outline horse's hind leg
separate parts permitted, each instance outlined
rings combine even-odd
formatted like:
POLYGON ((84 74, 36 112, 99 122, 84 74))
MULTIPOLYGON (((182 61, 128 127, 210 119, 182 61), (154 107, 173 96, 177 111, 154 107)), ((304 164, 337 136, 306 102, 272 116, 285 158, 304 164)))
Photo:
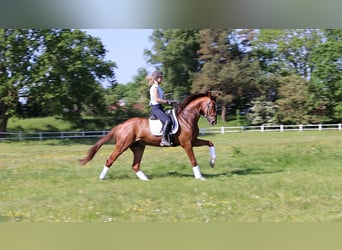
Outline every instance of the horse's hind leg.
POLYGON ((117 144, 116 145, 110 156, 107 158, 105 166, 104 165, 103 169, 100 174, 99 177, 100 180, 104 180, 104 179, 106 175, 109 170, 109 169, 115 161, 123 152, 127 150, 128 146, 129 145, 125 145, 119 146, 121 145, 117 144))
POLYGON ((145 145, 143 142, 139 141, 130 146, 131 151, 132 150, 134 157, 132 165, 132 168, 135 172, 137 176, 140 180, 148 181, 149 180, 147 176, 140 170, 140 165, 143 155, 145 149, 145 145))

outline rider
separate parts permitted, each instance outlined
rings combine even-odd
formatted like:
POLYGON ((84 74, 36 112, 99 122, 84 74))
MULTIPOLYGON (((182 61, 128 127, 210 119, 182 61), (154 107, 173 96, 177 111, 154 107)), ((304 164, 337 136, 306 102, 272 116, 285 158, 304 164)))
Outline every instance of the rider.
POLYGON ((171 142, 169 140, 169 131, 170 133, 172 123, 170 117, 166 115, 163 109, 162 104, 172 104, 172 102, 174 101, 165 99, 163 90, 160 86, 162 82, 163 78, 163 73, 160 71, 154 71, 151 77, 147 78, 150 79, 150 104, 152 113, 163 123, 162 134, 162 139, 160 145, 161 146, 171 146, 171 142))

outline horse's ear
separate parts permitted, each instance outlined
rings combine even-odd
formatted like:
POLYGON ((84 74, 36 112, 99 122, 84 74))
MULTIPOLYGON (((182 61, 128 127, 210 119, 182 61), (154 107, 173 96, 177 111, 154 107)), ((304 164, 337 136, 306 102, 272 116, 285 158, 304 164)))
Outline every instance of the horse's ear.
POLYGON ((208 91, 208 96, 216 99, 220 94, 220 92, 218 91, 208 91))

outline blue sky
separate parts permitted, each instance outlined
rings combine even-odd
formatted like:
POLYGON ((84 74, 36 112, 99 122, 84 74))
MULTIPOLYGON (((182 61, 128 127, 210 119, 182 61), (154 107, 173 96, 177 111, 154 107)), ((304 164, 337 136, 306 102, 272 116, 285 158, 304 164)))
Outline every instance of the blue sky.
POLYGON ((106 59, 113 61, 117 64, 117 69, 115 69, 116 78, 119 83, 125 84, 132 81, 134 76, 136 75, 139 68, 146 68, 150 74, 154 68, 147 64, 144 54, 144 49, 151 49, 153 45, 149 40, 149 38, 153 31, 152 29, 82 29, 88 34, 100 38, 106 49, 107 50, 106 59))

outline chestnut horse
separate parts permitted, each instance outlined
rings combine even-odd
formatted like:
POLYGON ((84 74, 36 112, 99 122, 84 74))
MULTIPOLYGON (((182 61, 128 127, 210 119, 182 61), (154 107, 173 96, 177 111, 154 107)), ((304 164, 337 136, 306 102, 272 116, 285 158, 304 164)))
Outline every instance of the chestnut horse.
MULTIPOLYGON (((205 180, 199 168, 193 151, 193 147, 204 146, 208 146, 210 150, 210 166, 213 167, 215 163, 216 153, 215 154, 214 144, 210 141, 196 138, 199 134, 198 121, 201 115, 205 117, 210 125, 215 125, 217 121, 216 97, 210 92, 207 94, 198 94, 189 96, 177 107, 176 114, 179 124, 179 128, 177 132, 173 137, 173 146, 182 146, 184 149, 191 163, 193 172, 195 178, 201 180, 205 180)), ((80 160, 81 164, 85 164, 93 158, 102 145, 111 139, 114 139, 116 145, 110 156, 107 159, 102 171, 99 176, 100 181, 104 179, 109 169, 117 158, 125 151, 129 148, 132 150, 134 157, 132 167, 139 179, 144 180, 149 180, 145 174, 140 169, 140 164, 144 151, 146 145, 153 146, 160 146, 161 137, 153 135, 150 131, 148 118, 142 118, 134 117, 116 126, 95 144, 89 150, 86 157, 80 160)))

